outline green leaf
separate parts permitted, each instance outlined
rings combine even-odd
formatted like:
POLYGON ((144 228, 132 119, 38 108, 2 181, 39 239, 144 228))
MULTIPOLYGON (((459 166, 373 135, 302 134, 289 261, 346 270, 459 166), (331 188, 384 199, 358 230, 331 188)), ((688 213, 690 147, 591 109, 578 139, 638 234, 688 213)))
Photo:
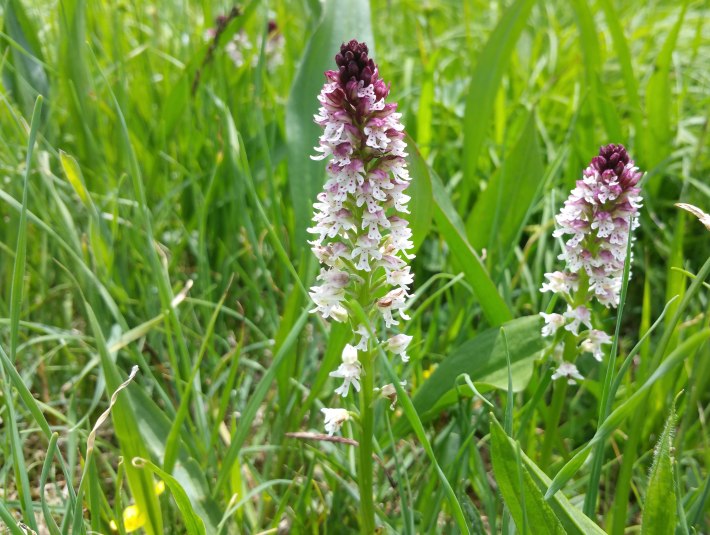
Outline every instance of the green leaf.
POLYGON ((59 152, 60 162, 63 170, 70 184, 79 197, 85 208, 93 210, 93 204, 89 195, 81 169, 75 158, 61 150, 59 152))
MULTIPOLYGON (((685 16, 689 1, 686 0, 683 4, 675 24, 669 33, 653 65, 651 74, 646 90, 646 105, 647 123, 645 132, 646 136, 646 145, 644 150, 649 168, 657 165, 670 155, 673 144, 672 139, 673 134, 672 115, 674 108, 672 104, 672 81, 670 75, 672 57, 685 16)), ((660 184, 661 174, 657 180, 650 183, 651 190, 656 193, 660 184)))
POLYGON ((496 265, 492 258, 501 259, 510 249, 520 232, 541 189, 544 171, 536 134, 534 113, 530 112, 520 135, 501 168, 490 180, 487 187, 479 196, 466 225, 467 234, 471 244, 477 250, 487 248, 491 261, 490 265, 496 265))
MULTIPOLYGON (((4 4, 4 25, 5 39, 10 42, 2 47, 6 54, 9 49, 8 62, 12 67, 6 67, 3 73, 3 83, 14 99, 21 107, 26 117, 30 118, 36 97, 42 94, 45 98, 49 96, 49 81, 45 70, 40 43, 37 37, 38 32, 26 14, 21 2, 17 0, 7 0, 4 4)), ((46 118, 46 107, 41 117, 46 118)))
POLYGON ((232 467, 237 460, 242 446, 249 436, 252 428, 252 422, 256 416, 257 411, 268 393, 272 382, 276 379, 276 375, 286 356, 290 354, 290 348, 296 342, 301 331, 305 325, 309 314, 307 306, 294 323, 291 330, 284 340, 282 345, 274 357, 273 361, 259 382, 239 420, 236 430, 232 436, 229 447, 224 457, 214 489, 213 495, 216 495, 229 479, 232 467))
MULTIPOLYGON (((190 456, 184 447, 179 447, 177 453, 177 462, 172 472, 173 477, 178 481, 188 496, 196 512, 202 519, 209 533, 215 533, 220 516, 220 511, 215 501, 209 495, 209 486, 205 476, 205 470, 190 456)), ((133 415, 137 424, 141 430, 143 441, 152 458, 162 463, 166 448, 166 439, 170 432, 172 421, 166 414, 144 390, 131 388, 126 391, 134 409, 133 415)), ((188 431, 182 430, 180 440, 184 445, 189 443, 191 437, 188 431)))
MULTIPOLYGON (((557 493, 548 501, 551 507, 562 524, 567 533, 571 535, 577 534, 582 535, 598 534, 603 535, 605 532, 579 509, 570 503, 562 493, 557 493)), ((521 452, 522 462, 529 472, 533 480, 541 491, 546 491, 552 481, 525 453, 521 452)))
MULTIPOLYGON (((22 204, 19 221, 15 255, 12 273, 12 284, 10 290, 10 347, 9 364, 14 365, 17 359, 17 352, 19 341, 19 326, 23 300, 24 279, 26 270, 27 250, 28 204, 29 180, 35 143, 38 132, 43 102, 42 96, 38 96, 33 108, 25 165, 23 184, 22 204)), ((23 454, 24 448, 20 436, 13 404, 13 397, 4 373, 0 373, 0 380, 7 407, 7 416, 14 473, 18 483, 17 488, 24 520, 34 529, 38 529, 34 515, 28 475, 23 454)))
MULTIPOLYGON (((133 408, 127 396, 119 396, 111 413, 111 417, 122 454, 124 458, 147 457, 148 453, 141 429, 136 420, 133 408)), ((159 500, 155 494, 152 476, 129 465, 125 466, 130 489, 137 506, 146 516, 146 532, 151 535, 163 532, 162 518, 159 500)), ((108 345, 101 329, 98 319, 88 302, 84 301, 84 305, 95 339, 101 363, 101 368, 105 379, 107 396, 117 390, 123 381, 121 373, 115 361, 116 355, 109 352, 108 345)))
POLYGON ((512 313, 495 286, 478 255, 467 240, 463 224, 458 214, 452 204, 443 184, 437 175, 432 170, 431 177, 435 204, 434 211, 434 217, 439 231, 449 247, 452 255, 457 261, 478 299, 483 312, 490 324, 496 326, 512 319, 512 313))
POLYGON ((673 460, 671 456, 671 451, 676 418, 675 411, 675 404, 673 404, 662 434, 656 447, 643 509, 641 528, 641 535, 662 535, 674 532, 677 518, 675 487, 673 476, 673 460))
POLYGON ((520 448, 513 445, 510 441, 504 430, 491 413, 490 431, 491 435, 491 457, 494 473, 499 489, 520 533, 551 534, 565 534, 565 530, 549 504, 545 500, 541 491, 535 483, 526 468, 522 465, 520 448))
POLYGON ((493 112, 495 97, 504 74, 507 69, 516 43, 523 29, 534 2, 530 0, 517 0, 504 14, 489 38, 478 60, 469 85, 464 118, 464 175, 467 180, 472 180, 485 139, 489 129, 493 112))
POLYGON ((411 213, 408 217, 413 235, 412 239, 414 246, 412 252, 416 252, 430 231, 434 209, 432 185, 429 169, 413 139, 408 134, 406 138, 408 155, 407 160, 411 181, 406 193, 412 197, 408 205, 411 213))
POLYGON ((204 523, 200 517, 196 514, 192 506, 191 501, 181 484, 172 476, 158 467, 149 460, 140 458, 134 458, 131 463, 138 468, 145 468, 154 473, 163 480, 169 489, 182 516, 185 531, 191 535, 203 535, 206 533, 204 523))
MULTIPOLYGON (((604 13, 605 18, 613 43, 615 55, 619 63, 623 77, 629 107, 634 124, 637 143, 640 136, 644 135, 643 120, 643 116, 639 94, 637 79, 633 69, 630 50, 628 42, 624 34, 624 30, 620 21, 621 20, 610 0, 599 0, 599 4, 604 13)), ((639 155, 638 159, 645 158, 643 155, 639 155)))
POLYGON ((659 366, 640 388, 623 403, 613 411, 599 428, 592 439, 588 442, 561 468, 552 481, 546 493, 546 498, 550 498, 566 484, 577 472, 581 467, 595 444, 606 439, 623 421, 634 408, 638 406, 641 401, 647 399, 647 394, 654 384, 681 363, 710 338, 710 330, 701 330, 690 337, 676 348, 659 366))
MULTIPOLYGON (((541 321, 536 315, 508 321, 502 327, 487 330, 460 346, 440 363, 429 378, 416 393, 413 402, 420 414, 454 403, 457 398, 456 381, 461 374, 468 373, 478 390, 484 390, 494 388, 504 390, 508 389, 508 368, 504 340, 502 334, 503 329, 507 337, 510 359, 513 390, 518 391, 524 389, 531 376, 534 362, 543 350, 545 346, 540 333, 541 321)), ((471 390, 465 386, 461 386, 460 391, 471 390)))
POLYGON ((324 162, 309 159, 321 133, 312 119, 319 106, 317 97, 325 80, 323 72, 335 67, 334 58, 341 44, 354 38, 367 43, 372 56, 374 53, 374 40, 371 27, 369 2, 365 0, 353 0, 346 2, 327 0, 325 4, 323 18, 309 41, 293 83, 286 108, 286 134, 288 142, 289 187, 293 205, 295 224, 294 244, 298 250, 305 244, 307 236, 306 232, 312 213, 312 205, 321 187, 325 169, 324 162))

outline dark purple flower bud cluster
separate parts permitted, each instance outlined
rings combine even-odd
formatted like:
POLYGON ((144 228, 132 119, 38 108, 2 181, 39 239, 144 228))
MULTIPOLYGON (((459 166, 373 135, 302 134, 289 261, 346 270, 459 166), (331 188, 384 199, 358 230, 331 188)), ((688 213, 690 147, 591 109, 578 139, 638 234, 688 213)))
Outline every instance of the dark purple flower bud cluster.
POLYGON ((373 60, 368 57, 368 46, 364 43, 360 43, 355 40, 351 40, 348 44, 341 44, 340 53, 335 56, 335 61, 339 68, 339 76, 340 84, 344 89, 349 81, 353 80, 356 82, 363 81, 365 86, 371 85, 372 77, 375 72, 376 68, 373 60))

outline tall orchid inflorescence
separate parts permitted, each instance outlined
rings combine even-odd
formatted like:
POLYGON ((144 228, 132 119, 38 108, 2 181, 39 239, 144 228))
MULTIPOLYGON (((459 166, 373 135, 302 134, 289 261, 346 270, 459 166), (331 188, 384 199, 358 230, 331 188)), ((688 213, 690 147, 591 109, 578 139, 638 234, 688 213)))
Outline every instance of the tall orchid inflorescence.
POLYGON ((561 355, 562 361, 553 375, 553 380, 564 376, 571 384, 582 377, 572 361, 579 352, 590 352, 600 363, 603 358, 602 346, 611 343, 611 339, 605 332, 593 328, 590 310, 587 305, 594 299, 607 307, 617 307, 619 303, 629 235, 639 225, 637 216, 642 200, 637 184, 642 175, 622 145, 610 144, 600 148, 599 153, 584 171, 556 218, 558 228, 552 235, 566 239, 560 259, 566 262, 566 270, 544 274, 547 280, 541 287, 542 292, 550 291, 561 296, 567 302, 567 310, 562 314, 541 314, 545 321, 541 334, 554 337, 556 342, 560 339, 559 333, 570 333, 565 344, 558 344, 556 353, 561 355), (580 334, 582 326, 588 329, 580 334))
MULTIPOLYGON (((321 106, 314 119, 323 129, 315 160, 329 158, 327 169, 328 179, 314 206, 314 226, 307 230, 316 236, 310 243, 313 251, 323 266, 318 277, 319 284, 311 288, 310 295, 316 306, 313 312, 340 322, 351 321, 354 337, 342 352, 342 364, 329 375, 344 380, 336 392, 346 398, 351 386, 360 393, 362 376, 368 372, 373 346, 380 342, 369 337, 373 325, 362 325, 348 308, 348 300, 357 300, 373 323, 379 315, 388 329, 399 325, 399 319, 409 319, 405 312, 409 286, 413 280, 407 260, 414 257, 408 252, 413 246, 408 222, 397 214, 408 214, 407 204, 410 197, 404 193, 410 181, 405 158, 404 129, 395 103, 385 103, 390 88, 379 77, 378 68, 369 56, 367 44, 354 40, 342 45, 335 59, 338 69, 325 72, 327 80, 318 97, 321 106)), ((412 337, 403 334, 392 334, 382 346, 407 361, 406 349, 412 337)), ((331 434, 338 429, 337 420, 329 419, 327 431, 331 434)))

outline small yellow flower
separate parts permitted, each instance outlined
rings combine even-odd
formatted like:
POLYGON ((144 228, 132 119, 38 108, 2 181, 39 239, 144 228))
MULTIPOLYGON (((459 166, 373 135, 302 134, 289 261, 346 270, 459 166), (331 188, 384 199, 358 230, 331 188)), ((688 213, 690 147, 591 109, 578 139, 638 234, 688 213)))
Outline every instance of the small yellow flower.
POLYGON ((427 370, 422 371, 422 376, 423 380, 425 380, 429 378, 432 374, 436 368, 436 365, 433 365, 426 369, 427 370))
MULTIPOLYGON (((124 530, 128 533, 135 531, 144 526, 146 522, 146 515, 141 511, 137 505, 129 505, 123 510, 122 519, 124 530)), ((161 480, 154 484, 154 491, 157 496, 161 495, 165 490, 165 483, 161 480)), ((110 523, 110 527, 112 531, 119 531, 116 523, 112 520, 110 523)))

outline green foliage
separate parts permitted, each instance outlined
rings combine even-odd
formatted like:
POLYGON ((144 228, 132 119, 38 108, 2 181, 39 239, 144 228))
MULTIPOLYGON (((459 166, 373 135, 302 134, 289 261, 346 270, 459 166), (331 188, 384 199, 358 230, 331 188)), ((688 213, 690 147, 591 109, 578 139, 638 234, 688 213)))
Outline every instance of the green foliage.
POLYGON ((491 416, 491 455, 493 468, 497 483, 506 505, 520 533, 562 534, 566 532, 561 523, 526 469, 522 464, 521 456, 514 446, 510 443, 504 430, 492 414, 491 416))
POLYGON ((672 444, 674 435, 674 429, 676 422, 675 408, 673 405, 654 453, 653 463, 651 467, 646 497, 643 507, 643 514, 640 532, 644 535, 652 535, 670 533, 674 531, 677 523, 677 514, 675 506, 676 497, 673 470, 672 444))
MULTIPOLYGON (((374 520, 384 533, 664 532, 707 533, 710 502, 710 450, 706 423, 710 408, 710 232, 672 204, 684 201, 710 213, 708 121, 710 86, 707 6, 700 2, 581 0, 474 2, 391 0, 249 0, 232 13, 218 2, 114 2, 7 0, 2 9, 2 96, 0 108, 0 528, 64 534, 125 532, 121 515, 135 505, 147 533, 356 533, 359 527, 358 445, 324 439, 321 408, 337 404, 331 373, 352 336, 350 325, 323 322, 307 310, 317 267, 306 241, 312 205, 325 177, 324 163, 309 159, 320 133, 313 121, 319 91, 342 40, 366 39, 408 132, 410 219, 416 251, 407 334, 413 336, 408 364, 383 353, 373 362, 373 376, 394 384, 398 402, 378 397, 372 402, 374 520), (623 142, 645 174, 644 198, 623 311, 594 307, 597 322, 617 339, 600 366, 589 354, 577 361, 586 380, 559 390, 560 425, 553 426, 551 339, 541 337, 539 312, 563 309, 539 290, 546 272, 561 269, 554 217, 599 144, 623 142), (118 395, 105 423, 91 432, 133 366, 138 374, 118 395)), ((342 427, 342 439, 357 438, 355 418, 342 427)))
POLYGON ((419 413, 425 414, 456 402, 458 396, 466 393, 466 388, 458 387, 458 377, 467 373, 482 392, 493 388, 508 390, 508 364, 505 351, 509 351, 513 390, 517 392, 525 388, 532 374, 535 360, 539 358, 544 347, 544 343, 540 334, 541 320, 535 317, 526 317, 508 322, 499 328, 490 329, 482 332, 456 349, 444 359, 431 376, 418 390, 413 402, 419 413), (503 330, 508 340, 507 347, 504 339, 503 330))

